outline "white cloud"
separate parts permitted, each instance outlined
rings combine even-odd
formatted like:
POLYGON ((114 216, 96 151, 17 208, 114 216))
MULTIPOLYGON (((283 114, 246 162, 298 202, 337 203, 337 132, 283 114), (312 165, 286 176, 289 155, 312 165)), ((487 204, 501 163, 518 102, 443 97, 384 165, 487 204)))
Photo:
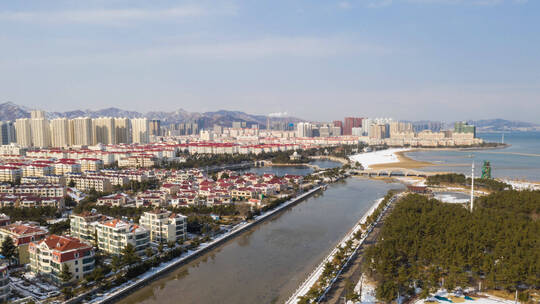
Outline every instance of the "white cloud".
POLYGON ((344 55, 371 54, 380 55, 390 54, 392 50, 380 45, 366 43, 347 37, 301 37, 278 36, 266 38, 215 42, 178 41, 165 46, 155 46, 148 48, 118 50, 113 52, 104 52, 80 53, 76 55, 57 54, 50 56, 40 56, 35 58, 25 57, 15 61, 11 59, 0 60, 0 65, 62 65, 139 64, 143 62, 153 62, 175 60, 189 60, 193 59, 200 60, 248 60, 272 57, 292 57, 311 58, 334 57, 344 55))
POLYGON ((349 53, 376 53, 378 54, 391 52, 382 46, 362 43, 345 38, 323 37, 270 37, 260 39, 226 42, 200 43, 181 45, 171 47, 151 49, 143 52, 149 55, 177 55, 194 57, 229 58, 255 58, 273 56, 300 56, 313 57, 330 56, 349 53))
POLYGON ((161 20, 165 19, 178 20, 182 20, 186 18, 218 14, 232 14, 236 13, 236 9, 232 7, 216 8, 209 9, 201 6, 190 5, 159 9, 144 9, 136 8, 114 9, 69 10, 55 11, 4 11, 0 12, 0 20, 20 22, 39 23, 76 23, 99 24, 119 24, 127 22, 150 20, 161 20))
POLYGON ((342 9, 350 9, 352 6, 350 2, 348 1, 341 1, 338 3, 338 7, 342 9))
POLYGON ((268 114, 267 116, 272 117, 288 117, 289 115, 289 113, 285 111, 286 112, 277 112, 268 114))

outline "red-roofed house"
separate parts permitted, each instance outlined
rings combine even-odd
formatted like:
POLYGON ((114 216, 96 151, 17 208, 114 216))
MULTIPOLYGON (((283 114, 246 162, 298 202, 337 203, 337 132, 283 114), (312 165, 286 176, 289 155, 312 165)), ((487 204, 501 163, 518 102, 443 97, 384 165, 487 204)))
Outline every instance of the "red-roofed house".
POLYGON ((28 244, 31 242, 38 241, 46 237, 48 231, 37 226, 18 222, 7 226, 0 227, 0 242, 2 242, 8 237, 10 237, 18 248, 19 254, 17 259, 20 264, 25 264, 29 262, 28 251, 28 244))
POLYGON ((90 273, 94 270, 94 249, 90 244, 83 242, 76 238, 67 236, 50 235, 46 238, 37 242, 31 242, 28 249, 30 254, 30 265, 33 272, 49 279, 54 283, 59 284, 63 283, 59 277, 64 265, 67 265, 72 275, 72 281, 76 281, 80 280, 86 275, 90 273))

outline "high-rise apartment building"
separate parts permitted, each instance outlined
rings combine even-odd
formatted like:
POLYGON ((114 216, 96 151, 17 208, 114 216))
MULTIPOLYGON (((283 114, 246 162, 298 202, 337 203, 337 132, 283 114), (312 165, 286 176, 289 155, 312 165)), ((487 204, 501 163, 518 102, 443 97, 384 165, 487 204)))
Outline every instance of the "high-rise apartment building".
POLYGON ((232 123, 232 128, 238 129, 242 128, 246 128, 247 127, 247 123, 244 121, 235 121, 233 122, 232 123))
POLYGON ((357 128, 362 126, 362 118, 352 117, 345 117, 344 125, 343 130, 343 135, 352 135, 352 128, 357 128))
POLYGON ((15 142, 16 142, 15 127, 14 123, 12 122, 8 122, 0 121, 0 144, 5 145, 15 142))
POLYGON ((395 121, 391 121, 389 125, 390 131, 390 136, 394 135, 392 134, 404 133, 408 133, 413 132, 413 128, 412 123, 395 121))
POLYGON ((16 120, 15 124, 16 136, 16 143, 23 147, 31 147, 32 145, 32 138, 30 124, 30 119, 26 118, 21 118, 16 120))
POLYGON ((93 135, 94 144, 101 144, 105 145, 116 144, 116 136, 115 119, 111 117, 101 117, 92 120, 93 130, 93 135))
POLYGON ((58 118, 51 120, 50 124, 51 134, 51 143, 53 147, 67 147, 72 144, 71 140, 70 131, 70 123, 68 119, 64 118, 58 118))
POLYGON ((389 129, 388 124, 373 124, 372 126, 371 124, 370 138, 379 139, 384 139, 389 137, 389 129))
POLYGON ((305 122, 301 122, 297 124, 297 137, 312 137, 313 135, 313 127, 311 123, 305 122))
POLYGON ((31 111, 30 127, 31 129, 32 146, 41 148, 46 147, 50 147, 51 143, 50 127, 49 122, 45 117, 45 112, 40 110, 31 111))
POLYGON ((31 119, 42 119, 46 118, 45 115, 45 111, 41 110, 34 110, 30 112, 31 116, 31 119))
POLYGON ((149 123, 149 127, 150 135, 157 136, 161 136, 161 124, 160 120, 150 120, 149 123))
POLYGON ((149 126, 148 119, 146 118, 133 118, 132 120, 131 118, 132 135, 132 139, 133 143, 141 143, 139 144, 149 143, 149 126))
MULTIPOLYGON (((339 134, 336 134, 336 136, 338 135, 342 135, 343 129, 343 122, 341 121, 333 121, 333 124, 334 128, 340 128, 339 129, 339 134)), ((333 132, 336 133, 335 131, 333 132)), ((337 129, 333 129, 335 130, 337 129)))
POLYGON ((454 132, 457 133, 472 133, 476 138, 476 128, 474 125, 470 125, 466 122, 456 122, 454 126, 454 132))
POLYGON ((93 135, 92 119, 88 117, 81 117, 70 120, 70 132, 72 137, 71 141, 73 145, 81 146, 90 145, 94 144, 93 135))
POLYGON ((132 138, 131 122, 129 118, 115 118, 115 124, 116 132, 115 130, 116 138, 116 143, 130 144, 132 141, 131 136, 132 138))

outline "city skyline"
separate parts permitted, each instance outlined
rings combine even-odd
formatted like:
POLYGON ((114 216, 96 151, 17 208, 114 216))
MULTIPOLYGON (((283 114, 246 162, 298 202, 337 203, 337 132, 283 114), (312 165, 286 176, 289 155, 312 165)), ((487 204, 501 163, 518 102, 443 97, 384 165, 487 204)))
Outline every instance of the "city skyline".
POLYGON ((381 116, 415 120, 427 119, 448 121, 502 117, 506 119, 539 122, 534 112, 540 91, 539 59, 540 42, 535 29, 539 27, 538 2, 510 0, 480 1, 455 1, 385 0, 373 1, 278 2, 271 5, 241 1, 195 2, 157 1, 150 6, 140 1, 50 2, 45 6, 36 1, 0 4, 1 43, 0 60, 5 72, 0 76, 1 102, 11 101, 28 107, 59 111, 87 108, 97 109, 111 106, 144 112, 183 109, 200 112, 222 109, 264 114, 287 112, 292 116, 326 122, 356 112, 368 117, 381 116))

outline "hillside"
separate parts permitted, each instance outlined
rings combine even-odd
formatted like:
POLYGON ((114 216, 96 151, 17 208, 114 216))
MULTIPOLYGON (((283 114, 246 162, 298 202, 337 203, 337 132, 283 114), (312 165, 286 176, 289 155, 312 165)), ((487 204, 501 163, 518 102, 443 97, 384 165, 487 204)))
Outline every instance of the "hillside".
MULTIPOLYGON (((300 119, 292 117, 268 117, 264 115, 254 115, 238 111, 231 111, 221 110, 213 112, 206 112, 202 113, 196 112, 191 112, 181 109, 169 112, 159 111, 153 111, 145 113, 125 110, 113 107, 97 110, 78 110, 62 112, 48 112, 47 114, 50 119, 59 117, 74 118, 84 116, 95 118, 100 117, 126 117, 131 118, 142 117, 146 117, 150 119, 159 119, 164 124, 188 122, 197 122, 203 127, 211 127, 215 124, 226 126, 231 126, 233 121, 240 121, 252 124, 266 125, 268 119, 272 122, 276 122, 280 121, 287 122, 298 122, 300 119)), ((15 104, 11 102, 0 103, 0 120, 5 121, 12 121, 18 118, 30 117, 30 109, 15 104)))

